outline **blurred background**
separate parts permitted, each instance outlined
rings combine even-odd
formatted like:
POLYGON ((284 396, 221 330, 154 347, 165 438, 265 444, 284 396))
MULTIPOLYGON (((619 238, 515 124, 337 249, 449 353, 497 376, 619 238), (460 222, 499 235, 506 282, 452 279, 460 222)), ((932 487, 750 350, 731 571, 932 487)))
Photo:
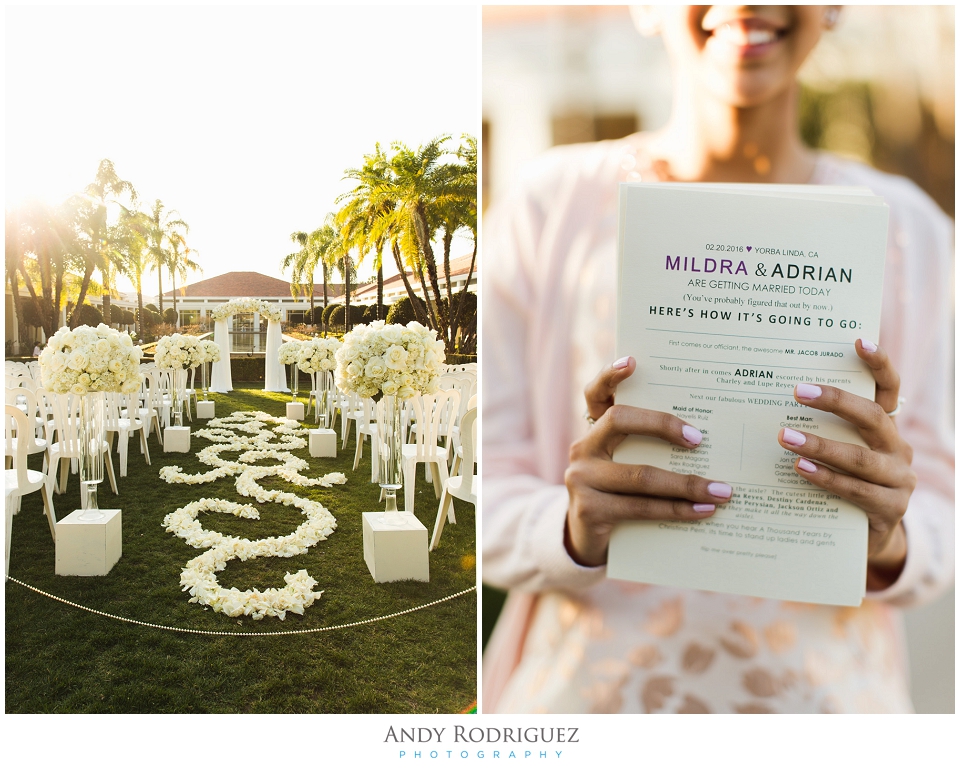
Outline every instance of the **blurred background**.
MULTIPOLYGON (((669 63, 659 37, 642 37, 634 28, 627 6, 486 6, 483 10, 483 63, 482 186, 484 211, 510 188, 518 169, 553 145, 617 138, 642 130, 656 130, 668 120, 671 104, 669 63)), ((802 135, 809 145, 865 162, 877 168, 911 178, 933 198, 948 215, 955 219, 954 100, 955 15, 953 6, 844 6, 836 28, 825 34, 799 74, 802 86, 800 109, 802 135)), ((914 704, 918 712, 955 712, 954 590, 933 604, 906 612, 914 704)), ((483 606, 484 644, 495 622, 504 596, 485 586, 483 606)))

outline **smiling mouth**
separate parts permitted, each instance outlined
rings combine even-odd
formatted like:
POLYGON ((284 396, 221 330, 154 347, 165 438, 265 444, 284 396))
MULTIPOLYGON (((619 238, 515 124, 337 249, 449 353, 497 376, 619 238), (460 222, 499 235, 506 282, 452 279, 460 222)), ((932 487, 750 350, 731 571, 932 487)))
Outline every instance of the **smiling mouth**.
POLYGON ((785 30, 776 30, 772 28, 748 28, 743 25, 728 22, 715 29, 712 36, 726 43, 739 46, 752 46, 772 43, 782 38, 785 34, 785 30))

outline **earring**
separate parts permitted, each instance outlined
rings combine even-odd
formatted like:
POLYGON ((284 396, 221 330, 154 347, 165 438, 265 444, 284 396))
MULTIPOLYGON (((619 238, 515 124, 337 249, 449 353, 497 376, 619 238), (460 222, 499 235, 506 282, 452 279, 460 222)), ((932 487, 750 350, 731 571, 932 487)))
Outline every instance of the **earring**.
POLYGON ((825 8, 823 22, 826 29, 831 29, 836 25, 839 15, 839 9, 833 6, 825 8))

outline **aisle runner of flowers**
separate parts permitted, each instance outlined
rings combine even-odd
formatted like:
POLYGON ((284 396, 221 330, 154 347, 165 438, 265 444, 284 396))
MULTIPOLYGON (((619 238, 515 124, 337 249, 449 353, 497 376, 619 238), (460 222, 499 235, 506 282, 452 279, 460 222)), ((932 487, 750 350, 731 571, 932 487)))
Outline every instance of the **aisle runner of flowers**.
POLYGON ((336 527, 336 518, 321 504, 289 492, 265 489, 257 482, 266 477, 275 476, 296 486, 330 486, 346 483, 346 475, 338 472, 311 479, 300 474, 310 465, 290 452, 306 447, 308 430, 296 422, 258 412, 235 412, 228 417, 211 420, 193 434, 215 442, 197 453, 198 460, 215 469, 193 475, 184 473, 178 465, 160 469, 160 478, 170 483, 201 484, 236 475, 236 489, 242 496, 255 498, 259 503, 272 502, 298 508, 307 519, 290 535, 252 541, 204 529, 196 517, 202 512, 221 512, 248 519, 259 519, 255 506, 214 498, 204 498, 180 508, 163 519, 166 529, 196 548, 209 548, 206 552, 188 562, 181 574, 181 585, 191 594, 190 602, 206 605, 231 617, 246 615, 258 620, 268 615, 284 619, 287 611, 302 615, 323 592, 313 590, 317 583, 304 569, 285 576, 286 587, 257 590, 224 589, 215 576, 232 559, 246 560, 261 557, 292 557, 306 552, 308 548, 327 538, 336 527), (234 451, 242 452, 236 461, 224 460, 220 454, 234 451), (278 465, 260 466, 249 463, 270 459, 277 460, 278 465))

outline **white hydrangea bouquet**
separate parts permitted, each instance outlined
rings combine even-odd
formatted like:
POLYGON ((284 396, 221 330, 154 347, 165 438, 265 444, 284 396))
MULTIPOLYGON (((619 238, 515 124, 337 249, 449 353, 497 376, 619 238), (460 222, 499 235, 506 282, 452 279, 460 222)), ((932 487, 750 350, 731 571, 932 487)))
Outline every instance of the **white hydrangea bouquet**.
POLYGON ((200 350, 200 364, 202 375, 202 392, 204 401, 208 401, 208 388, 207 365, 221 361, 221 350, 220 345, 211 340, 201 340, 199 344, 200 350))
POLYGON ((292 341, 281 344, 278 349, 279 361, 282 365, 290 365, 298 362, 298 356, 301 345, 301 342, 295 341, 292 341))
POLYGON ((174 423, 176 427, 183 427, 182 419, 183 403, 186 392, 186 370, 198 366, 203 361, 204 351, 200 341, 197 337, 176 333, 158 340, 155 350, 155 363, 161 369, 170 369, 173 373, 173 389, 174 423))
POLYGON ((162 369, 187 369, 192 368, 202 362, 204 356, 199 338, 193 336, 176 333, 158 340, 155 350, 155 364, 162 369))
POLYGON ((315 338, 302 343, 299 350, 298 363, 300 370, 311 374, 321 372, 333 371, 337 365, 335 354, 344 344, 337 339, 332 337, 330 338, 315 338))
POLYGON ((440 370, 445 358, 444 343, 436 339, 436 332, 414 321, 405 326, 377 321, 371 324, 357 326, 345 336, 341 347, 336 353, 336 385, 341 391, 379 400, 380 395, 396 396, 405 401, 417 394, 434 394, 439 388, 440 370))
POLYGON ((220 345, 210 340, 201 340, 200 345, 201 351, 202 363, 213 363, 221 361, 221 350, 220 345))
POLYGON ((94 328, 84 325, 73 330, 63 327, 50 338, 39 359, 43 387, 51 392, 82 395, 92 392, 109 392, 134 393, 139 389, 142 379, 139 368, 142 353, 140 347, 134 346, 130 336, 101 324, 94 328))
POLYGON ((315 385, 311 392, 311 399, 316 399, 315 413, 318 423, 326 427, 328 419, 332 416, 332 404, 331 397, 333 372, 337 365, 335 354, 344 344, 335 338, 315 338, 302 343, 299 354, 298 367, 301 371, 315 376, 315 385))

